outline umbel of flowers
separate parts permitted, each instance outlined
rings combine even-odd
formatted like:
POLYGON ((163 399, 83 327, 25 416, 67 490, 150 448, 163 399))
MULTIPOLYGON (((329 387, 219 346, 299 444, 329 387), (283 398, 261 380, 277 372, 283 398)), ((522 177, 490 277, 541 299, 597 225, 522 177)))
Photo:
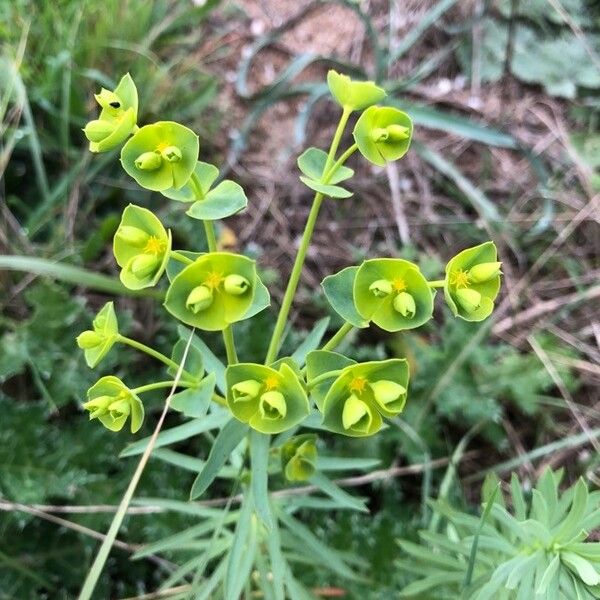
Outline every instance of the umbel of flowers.
MULTIPOLYGON (((214 373, 204 373, 201 357, 190 356, 179 379, 152 383, 132 390, 114 376, 103 377, 90 389, 85 408, 108 429, 119 430, 129 418, 132 431, 141 428, 144 410, 138 394, 172 384, 186 389, 174 406, 187 414, 203 414, 206 410, 229 411, 232 418, 263 434, 277 434, 301 427, 307 422, 334 433, 356 437, 375 435, 388 419, 400 414, 409 398, 410 364, 402 357, 362 364, 333 351, 350 329, 375 326, 391 333, 418 328, 433 318, 436 290, 440 288, 453 316, 475 322, 490 316, 500 288, 501 265, 492 241, 463 250, 447 262, 444 279, 428 280, 416 264, 399 257, 371 258, 324 279, 323 289, 332 309, 344 320, 344 326, 324 347, 278 359, 278 355, 303 263, 322 201, 340 201, 353 195, 345 186, 355 172, 345 163, 357 151, 371 164, 382 166, 407 154, 414 129, 409 114, 384 104, 386 92, 370 81, 355 81, 331 70, 327 80, 333 98, 343 110, 330 149, 308 148, 298 159, 301 180, 315 193, 313 206, 269 345, 267 357, 253 356, 246 362, 238 362, 233 327, 270 306, 270 296, 259 276, 254 259, 218 249, 214 221, 236 214, 248 205, 242 188, 234 181, 220 180, 218 168, 199 160, 199 136, 182 124, 166 120, 138 126, 138 94, 132 78, 127 74, 113 90, 104 89, 95 97, 101 107, 100 116, 84 128, 93 152, 104 152, 121 146, 120 157, 123 168, 144 189, 159 193, 187 208, 187 216, 203 223, 206 239, 205 248, 173 249, 172 235, 158 216, 160 204, 153 200, 153 209, 131 204, 125 208, 112 245, 122 284, 132 290, 162 286, 166 312, 177 321, 200 331, 222 331, 227 357, 224 384, 217 390, 214 373), (352 144, 343 151, 338 150, 346 124, 356 112, 352 144), (186 399, 194 391, 203 402, 191 408, 186 399)), ((112 302, 99 311, 91 329, 76 338, 90 367, 96 368, 115 343, 125 343, 161 361, 171 376, 176 374, 182 355, 180 341, 170 357, 120 334, 112 302)), ((310 477, 316 467, 315 434, 299 434, 281 446, 281 466, 287 479, 296 481, 310 477)))

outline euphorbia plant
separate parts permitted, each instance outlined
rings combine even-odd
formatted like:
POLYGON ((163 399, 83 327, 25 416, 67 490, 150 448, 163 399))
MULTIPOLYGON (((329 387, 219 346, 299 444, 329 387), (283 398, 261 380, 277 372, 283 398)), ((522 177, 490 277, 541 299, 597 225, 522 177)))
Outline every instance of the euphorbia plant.
POLYGON ((223 585, 225 598, 237 599, 255 560, 260 571, 260 539, 267 543, 272 575, 269 595, 279 600, 296 584, 277 540, 279 523, 291 531, 296 526, 288 511, 269 500, 269 482, 309 480, 331 498, 354 509, 365 507, 323 475, 317 454, 317 433, 296 433, 303 427, 357 438, 374 435, 410 401, 409 365, 405 358, 360 363, 334 351, 351 329, 375 326, 390 332, 414 329, 432 319, 436 289, 440 287, 454 316, 476 322, 490 315, 500 286, 500 264, 492 241, 462 251, 448 262, 445 279, 428 281, 416 264, 398 257, 372 258, 324 279, 324 295, 345 323, 324 345, 316 332, 292 356, 278 356, 308 247, 322 203, 353 196, 345 186, 355 172, 345 163, 358 150, 367 161, 379 166, 401 158, 409 150, 413 129, 409 115, 395 108, 378 105, 385 100, 385 91, 370 81, 354 81, 330 70, 328 85, 342 112, 328 151, 309 147, 298 159, 301 181, 315 193, 302 239, 265 356, 252 356, 238 362, 233 326, 270 306, 269 292, 260 279, 254 259, 219 250, 213 221, 233 215, 246 207, 247 199, 240 185, 228 180, 220 181, 217 167, 198 160, 201 147, 197 135, 179 122, 162 121, 142 126, 137 125, 137 92, 130 76, 126 74, 114 91, 104 90, 95 97, 102 108, 100 118, 84 128, 93 152, 104 152, 122 144, 121 165, 139 185, 187 207, 186 215, 203 223, 208 250, 173 249, 172 236, 150 209, 135 205, 126 206, 112 245, 123 285, 133 290, 157 286, 167 287, 164 297, 165 316, 180 322, 181 336, 170 357, 120 333, 112 302, 107 304, 93 321, 93 328, 76 338, 90 368, 96 368, 115 343, 124 343, 162 362, 170 378, 131 389, 114 375, 104 376, 89 390, 85 410, 107 428, 118 432, 129 419, 132 433, 143 425, 143 392, 170 387, 165 407, 107 537, 86 580, 81 598, 89 598, 169 407, 201 422, 213 418, 219 430, 208 458, 192 489, 192 499, 204 493, 236 447, 247 448, 251 464, 246 471, 246 455, 242 455, 239 476, 243 500, 232 543, 222 548, 227 560, 223 585), (196 331, 222 331, 228 363, 224 366, 197 337, 196 331), (341 152, 339 147, 350 116, 359 111, 353 131, 354 143, 341 152))

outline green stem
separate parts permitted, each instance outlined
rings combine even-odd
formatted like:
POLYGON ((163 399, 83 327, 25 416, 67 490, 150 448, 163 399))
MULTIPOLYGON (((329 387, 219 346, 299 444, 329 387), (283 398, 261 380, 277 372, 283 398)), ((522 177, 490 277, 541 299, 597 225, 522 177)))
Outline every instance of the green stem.
POLYGON ((223 339, 225 344, 227 359, 229 365, 236 364, 238 360, 233 333, 231 325, 228 325, 223 331, 223 339))
POLYGON ((217 244, 214 226, 212 221, 204 220, 203 223, 205 231, 208 247, 209 252, 217 252, 217 244))
POLYGON ((225 398, 215 393, 212 396, 212 400, 218 404, 225 407, 229 407, 225 398))
POLYGON ((170 253, 170 257, 178 261, 187 265, 192 264, 193 264, 193 260, 180 253, 176 251, 171 251, 170 253))
MULTIPOLYGON (((270 364, 276 359, 291 307, 299 281, 307 252, 324 196, 320 193, 316 193, 313 202, 307 221, 295 261, 270 342, 266 358, 264 364, 270 364)), ((345 127, 351 111, 344 109, 332 141, 323 173, 328 173, 331 167, 345 127)))
POLYGON ((205 196, 202 190, 202 187, 199 179, 196 173, 194 171, 190 178, 190 184, 194 193, 196 200, 203 200, 205 196))
POLYGON ((324 350, 333 350, 341 343, 348 333, 354 329, 353 325, 347 322, 345 322, 326 344, 323 345, 321 349, 324 350))
POLYGON ((435 280, 433 281, 429 281, 427 282, 429 287, 436 288, 440 288, 444 287, 445 283, 445 280, 435 280))
MULTIPOLYGON (((173 386, 175 382, 173 379, 169 381, 165 381, 157 382, 138 387, 131 390, 132 393, 138 394, 163 388, 169 388, 173 386)), ((195 386, 190 382, 181 381, 177 383, 177 387, 184 387, 189 388, 195 386)))
POLYGON ((347 149, 333 165, 325 174, 323 179, 323 183, 328 183, 330 177, 340 166, 344 164, 349 157, 358 149, 358 145, 355 143, 347 149))
MULTIPOLYGON (((160 352, 142 343, 127 337, 118 334, 117 341, 128 345, 153 357, 176 371, 179 369, 179 364, 160 352)), ((184 370, 183 375, 192 380, 196 380, 195 376, 184 370)))
POLYGON ((341 369, 337 370, 334 370, 326 372, 316 377, 307 383, 307 388, 311 389, 322 382, 332 378, 337 377, 342 373, 341 369))

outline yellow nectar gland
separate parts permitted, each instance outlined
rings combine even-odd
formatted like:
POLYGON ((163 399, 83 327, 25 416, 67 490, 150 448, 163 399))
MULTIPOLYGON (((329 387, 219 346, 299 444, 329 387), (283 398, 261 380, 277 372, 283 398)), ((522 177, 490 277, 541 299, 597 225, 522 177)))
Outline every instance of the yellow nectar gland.
POLYGON ((271 391, 277 389, 279 385, 279 381, 277 377, 273 376, 269 376, 265 381, 265 386, 267 391, 271 391))
POLYGON ((157 153, 158 152, 162 152, 172 145, 166 142, 160 142, 156 148, 157 153))
POLYGON ((144 249, 145 253, 155 254, 159 254, 163 251, 165 246, 165 242, 161 240, 154 236, 151 236, 148 240, 144 249))
POLYGON ((454 272, 453 272, 450 279, 450 283, 458 288, 467 288, 470 282, 468 273, 460 269, 454 272))
POLYGON ((406 290, 407 286, 405 282, 402 278, 398 277, 393 279, 392 284, 393 290, 397 292, 401 292, 406 290))
POLYGON ((355 377, 351 382, 349 388, 351 392, 356 392, 360 394, 364 391, 367 384, 367 380, 363 377, 355 377))
POLYGON ((204 285, 214 290, 220 285, 224 278, 223 278, 222 274, 215 272, 211 272, 208 276, 206 280, 204 281, 204 285))

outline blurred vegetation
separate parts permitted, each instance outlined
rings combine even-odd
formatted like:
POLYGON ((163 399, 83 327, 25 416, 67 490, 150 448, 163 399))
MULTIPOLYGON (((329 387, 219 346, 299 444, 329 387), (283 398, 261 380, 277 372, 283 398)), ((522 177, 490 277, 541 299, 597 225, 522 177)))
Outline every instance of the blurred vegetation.
MULTIPOLYGON (((433 208, 450 222, 446 240, 423 230, 415 241, 443 258, 446 246, 487 237, 489 231, 504 242, 511 281, 526 274, 574 216, 588 201, 587 192, 598 190, 599 166, 600 13, 591 1, 561 0, 569 21, 546 1, 481 3, 486 9, 471 21, 449 18, 456 1, 431 2, 431 9, 398 45, 386 44, 377 29, 389 8, 385 1, 366 11, 361 3, 340 3, 363 21, 372 47, 373 68, 343 60, 341 69, 378 78, 392 93, 392 99, 413 114, 422 137, 413 149, 423 176, 441 202, 433 208), (504 130, 482 110, 474 119, 443 104, 431 108, 419 92, 442 67, 444 72, 494 87, 513 76, 519 92, 543 90, 542 101, 577 100, 566 106, 573 152, 529 152, 532 139, 504 130), (515 190, 499 191, 491 169, 503 151, 519 154, 512 164, 527 164, 527 197, 522 204, 515 190), (474 146, 480 159, 466 174, 461 159, 435 145, 456 135, 474 146), (411 59, 401 78, 393 69, 407 55, 411 59), (450 52, 430 53, 430 27, 436 32, 432 42, 450 52), (572 174, 584 165, 585 178, 572 174)), ((418 531, 431 522, 432 508, 424 501, 442 496, 471 514, 477 510, 479 483, 487 469, 521 469, 525 489, 535 477, 533 462, 567 450, 568 480, 585 473, 595 483, 598 455, 577 451, 585 442, 563 397, 573 397, 586 420, 597 423, 598 409, 588 404, 598 380, 573 367, 596 356, 584 344, 565 343, 555 326, 573 334, 591 319, 582 299, 589 287, 594 251, 593 232, 587 230, 532 275, 546 285, 566 278, 576 299, 551 311, 543 327, 518 326, 502 339, 491 335, 492 324, 476 328, 446 317, 440 327, 382 340, 375 331, 362 332, 346 344, 345 353, 359 360, 407 355, 412 364, 412 400, 405 413, 377 438, 362 441, 321 438, 321 444, 337 454, 379 458, 383 468, 454 456, 456 465, 424 468, 405 478, 384 478, 358 490, 369 496, 371 515, 303 508, 298 514, 322 540, 367 559, 368 582, 353 584, 310 569, 301 578, 309 588, 337 586, 351 598, 389 598, 413 578, 397 570, 398 538, 418 541, 418 531), (553 362, 554 372, 522 340, 531 338, 553 362), (463 460, 467 466, 462 481, 453 468, 463 460)), ((217 91, 228 85, 223 72, 206 67, 194 50, 212 36, 218 49, 229 17, 240 18, 237 9, 209 0, 205 3, 121 0, 40 2, 17 0, 0 4, 0 89, 2 201, 0 227, 2 253, 47 257, 99 271, 111 270, 107 251, 122 207, 130 200, 149 202, 152 198, 122 179, 113 156, 90 158, 80 130, 92 110, 92 93, 102 86, 111 87, 123 72, 131 71, 144 98, 142 123, 164 114, 184 122, 202 135, 204 157, 218 162, 224 147, 210 142, 220 124, 232 118, 220 112, 217 91)), ((115 505, 126 486, 135 464, 117 457, 130 438, 125 431, 115 436, 88 424, 78 405, 93 379, 73 341, 106 297, 93 289, 74 294, 72 286, 0 271, 0 502, 59 505, 115 505)), ((20 510, 0 512, 0 598, 73 598, 98 543, 90 537, 20 510)), ((319 111, 323 77, 297 84, 294 77, 305 67, 318 65, 324 58, 295 54, 270 84, 249 92, 250 68, 272 31, 254 41, 237 66, 236 92, 248 105, 228 152, 229 165, 235 167, 268 110, 291 97, 309 95, 295 122, 296 141, 316 135, 307 124, 319 111)), ((164 564, 129 559, 130 552, 115 547, 98 597, 117 598, 155 590, 164 579, 164 564)), ((168 353, 177 333, 163 325, 161 306, 149 299, 120 298, 118 304, 123 328, 168 353)), ((130 516, 118 539, 146 543, 172 534, 198 522, 181 512, 130 516)), ((145 472, 138 495, 186 500, 194 472, 169 467, 157 456, 145 472)), ((235 328, 241 358, 265 353, 271 316, 264 314, 235 328)), ((130 352, 114 348, 105 365, 108 373, 127 374, 135 385, 153 365, 130 352)), ((196 232, 163 203, 158 212, 185 242, 199 245, 196 232)), ((206 456, 212 437, 207 434, 177 444, 175 450, 193 457, 206 456)), ((111 514, 61 515, 96 531, 105 531, 111 514)), ((323 316, 323 297, 306 295, 306 314, 323 316)), ((259 257, 273 244, 266 235, 242 250, 259 257)), ((164 557, 179 564, 194 554, 170 551, 164 557)), ((204 339, 219 356, 224 353, 217 335, 204 339)), ((328 210, 342 219, 357 208, 337 206, 328 210)), ((302 323, 287 338, 290 345, 305 337, 302 323)), ((512 316, 519 311, 519 301, 534 304, 538 297, 520 293, 512 316)), ((410 259, 416 250, 405 244, 393 250, 410 259)), ((167 426, 177 426, 180 417, 170 414, 167 426)), ((230 493, 225 484, 213 492, 217 496, 230 493)), ((289 29, 284 25, 269 42, 274 42, 289 29)), ((272 268, 264 282, 279 282, 272 268)), ((157 409, 163 398, 158 394, 151 401, 157 409)), ((381 233, 373 248, 384 248, 381 233)), ((432 274, 443 265, 432 259, 432 274)), ((284 187, 278 190, 287 200, 291 193, 284 187)), ((355 256, 368 251, 353 245, 355 256)))

